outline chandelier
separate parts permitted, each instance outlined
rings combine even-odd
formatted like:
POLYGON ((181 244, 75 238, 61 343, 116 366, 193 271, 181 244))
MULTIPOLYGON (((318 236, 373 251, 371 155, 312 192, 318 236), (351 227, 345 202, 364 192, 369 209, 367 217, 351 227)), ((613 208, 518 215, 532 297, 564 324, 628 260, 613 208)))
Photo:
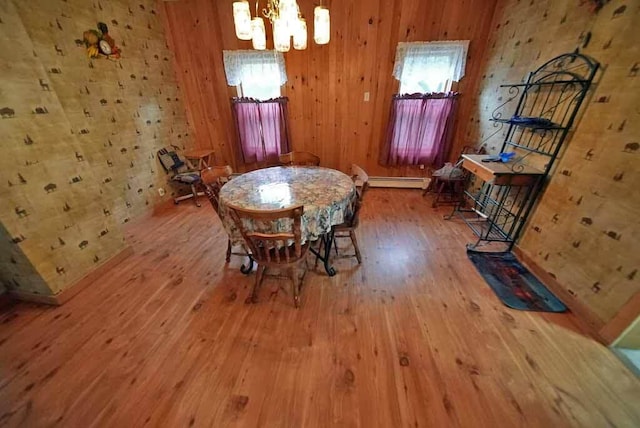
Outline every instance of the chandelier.
MULTIPOLYGON (((291 45, 293 39, 293 48, 297 50, 307 49, 307 26, 306 21, 302 16, 296 0, 267 0, 267 7, 261 11, 265 18, 269 19, 273 28, 274 48, 280 52, 289 52, 291 45)), ((258 15, 258 0, 256 2, 256 16, 252 18, 248 0, 233 2, 233 12, 236 35, 240 40, 252 40, 252 47, 257 50, 266 50, 266 35, 264 19, 258 15)), ((321 5, 314 8, 314 43, 321 45, 329 43, 330 39, 330 15, 327 7, 321 5)))

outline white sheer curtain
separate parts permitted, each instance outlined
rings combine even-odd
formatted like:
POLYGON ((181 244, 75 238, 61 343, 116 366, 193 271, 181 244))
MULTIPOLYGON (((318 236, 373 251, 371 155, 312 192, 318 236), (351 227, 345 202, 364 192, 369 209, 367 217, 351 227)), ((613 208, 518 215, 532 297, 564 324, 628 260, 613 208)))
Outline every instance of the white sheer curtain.
POLYGON ((469 40, 465 41, 446 41, 399 43, 397 48, 393 76, 401 82, 400 93, 415 93, 444 92, 448 90, 452 81, 458 81, 464 76, 469 40))
POLYGON ((233 51, 223 50, 224 67, 228 85, 233 86, 237 86, 242 85, 244 96, 255 96, 249 92, 263 93, 270 88, 277 88, 277 94, 274 96, 279 96, 279 87, 285 84, 287 80, 284 58, 282 53, 274 51, 238 50, 233 51))

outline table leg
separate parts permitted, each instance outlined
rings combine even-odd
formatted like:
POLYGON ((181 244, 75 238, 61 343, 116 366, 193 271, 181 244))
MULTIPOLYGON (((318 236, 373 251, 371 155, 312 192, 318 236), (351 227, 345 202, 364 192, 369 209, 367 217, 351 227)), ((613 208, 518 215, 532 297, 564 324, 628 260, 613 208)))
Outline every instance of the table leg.
POLYGON ((333 276, 336 274, 336 270, 330 265, 330 255, 331 249, 333 245, 334 239, 334 231, 332 230, 325 235, 321 238, 323 246, 324 246, 323 251, 324 254, 320 254, 318 251, 313 248, 310 248, 310 251, 319 259, 323 261, 324 266, 325 270, 329 276, 333 276))
POLYGON ((253 258, 252 258, 251 254, 248 254, 248 263, 245 267, 245 264, 242 264, 240 270, 243 274, 247 275, 251 273, 253 268, 254 262, 253 258))

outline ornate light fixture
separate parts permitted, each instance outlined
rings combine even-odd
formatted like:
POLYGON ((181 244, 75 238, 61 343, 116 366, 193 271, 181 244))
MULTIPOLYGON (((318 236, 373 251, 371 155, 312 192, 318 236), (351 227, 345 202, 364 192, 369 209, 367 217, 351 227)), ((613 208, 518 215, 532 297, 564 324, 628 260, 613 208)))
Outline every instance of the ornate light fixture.
MULTIPOLYGON (((269 19, 272 25, 275 50, 282 52, 290 51, 292 37, 294 49, 299 50, 307 49, 307 27, 306 20, 301 16, 299 7, 296 0, 267 0, 267 7, 261 11, 264 17, 269 19)), ((233 12, 236 35, 240 40, 252 40, 253 49, 266 50, 266 35, 264 19, 258 15, 258 1, 256 1, 256 16, 252 19, 248 0, 242 0, 233 2, 233 12)), ((314 8, 314 40, 316 44, 327 44, 330 40, 330 15, 327 7, 321 5, 314 8)))

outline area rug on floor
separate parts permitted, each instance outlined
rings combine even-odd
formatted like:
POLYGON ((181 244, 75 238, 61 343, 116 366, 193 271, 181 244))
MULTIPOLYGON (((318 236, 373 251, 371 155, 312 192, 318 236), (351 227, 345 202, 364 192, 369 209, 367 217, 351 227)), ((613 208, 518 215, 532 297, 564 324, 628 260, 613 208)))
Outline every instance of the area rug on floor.
POLYGON ((567 310, 566 306, 547 289, 542 283, 521 264, 511 252, 496 253, 482 252, 468 250, 467 255, 477 269, 503 303, 510 308, 521 310, 552 312, 563 312, 567 310))

